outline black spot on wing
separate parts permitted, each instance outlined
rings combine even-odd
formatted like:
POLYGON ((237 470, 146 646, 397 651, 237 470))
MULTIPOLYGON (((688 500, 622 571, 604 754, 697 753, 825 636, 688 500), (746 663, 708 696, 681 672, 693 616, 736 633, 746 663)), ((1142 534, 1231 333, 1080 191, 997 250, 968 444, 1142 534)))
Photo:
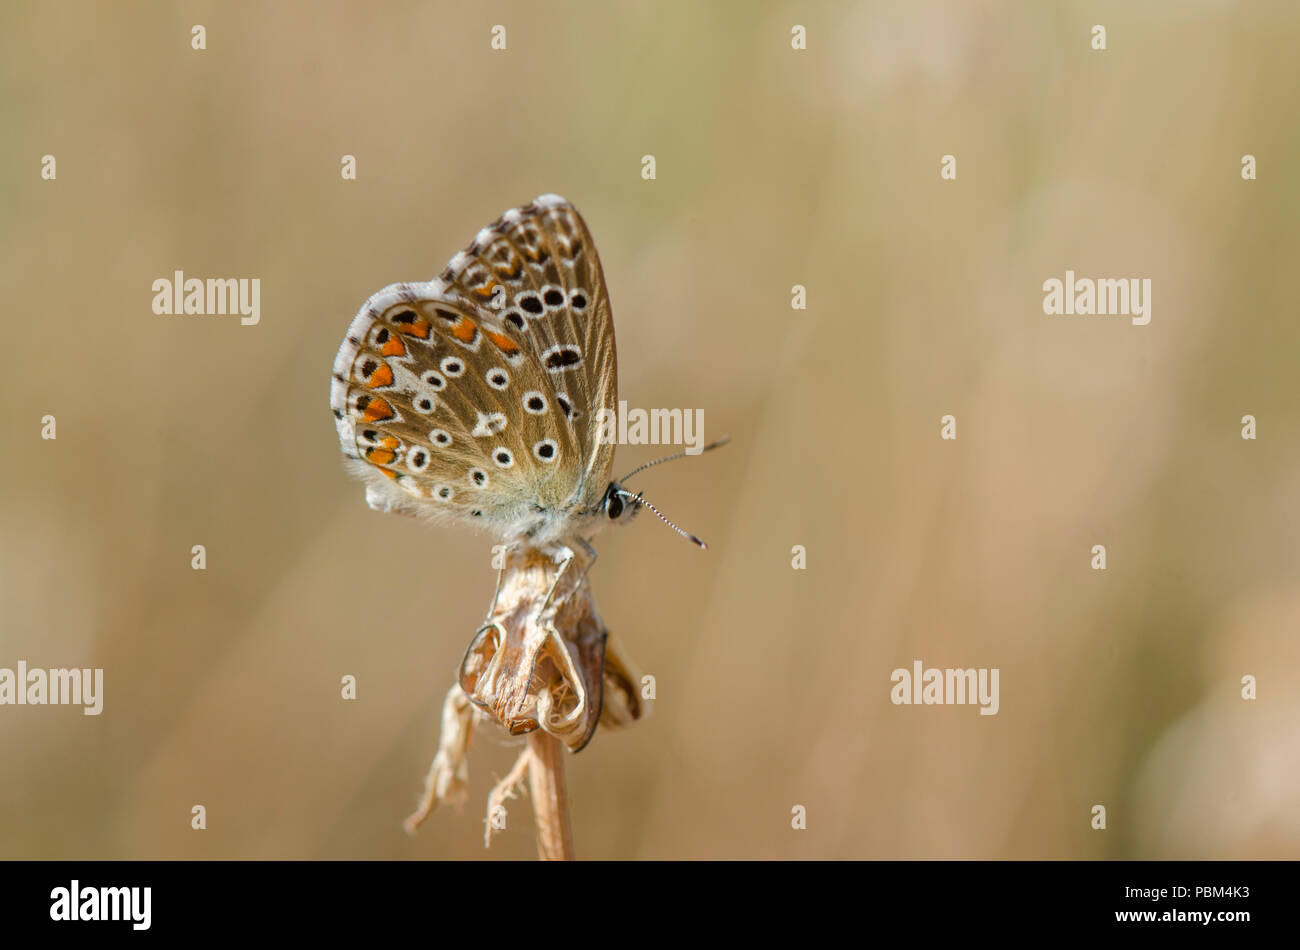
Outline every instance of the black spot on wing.
POLYGON ((579 365, 583 360, 579 348, 571 345, 551 350, 545 357, 545 367, 551 371, 559 371, 579 365))

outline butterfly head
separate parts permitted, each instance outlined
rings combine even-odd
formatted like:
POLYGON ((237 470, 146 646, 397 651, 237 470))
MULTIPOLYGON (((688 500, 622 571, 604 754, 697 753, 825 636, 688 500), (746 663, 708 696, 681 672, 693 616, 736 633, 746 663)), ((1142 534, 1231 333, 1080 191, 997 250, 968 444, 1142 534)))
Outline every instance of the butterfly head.
POLYGON ((600 503, 600 511, 606 521, 610 523, 625 523, 631 520, 639 510, 642 500, 636 495, 628 491, 617 481, 612 481, 608 487, 600 503))
MULTIPOLYGON (((681 528, 665 516, 639 492, 633 492, 625 488, 622 483, 645 469, 661 463, 685 457, 687 453, 676 453, 650 462, 638 467, 620 480, 612 481, 605 492, 597 510, 608 523, 624 523, 631 520, 642 506, 648 508, 662 521, 679 534, 703 549, 708 547, 703 540, 681 528)), ((703 451, 708 451, 724 444, 730 439, 724 437, 704 447, 703 451)))

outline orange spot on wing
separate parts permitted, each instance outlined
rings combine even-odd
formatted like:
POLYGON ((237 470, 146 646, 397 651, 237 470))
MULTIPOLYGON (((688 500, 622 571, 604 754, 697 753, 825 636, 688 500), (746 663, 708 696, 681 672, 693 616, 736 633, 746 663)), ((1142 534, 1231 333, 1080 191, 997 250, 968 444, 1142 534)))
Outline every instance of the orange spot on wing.
POLYGON ((380 352, 386 356, 405 356, 407 352, 405 345, 398 336, 390 334, 389 338, 384 344, 380 352))
POLYGON ((455 338, 464 343, 470 343, 474 340, 477 333, 477 327, 469 318, 462 316, 449 330, 455 338))
POLYGON ((519 347, 517 343, 505 335, 494 331, 485 329, 484 332, 488 339, 499 349, 505 353, 513 355, 519 351, 519 347))
POLYGON ((473 288, 473 292, 477 295, 484 298, 491 298, 499 285, 496 282, 489 279, 487 283, 480 287, 473 288))
POLYGON ((428 339, 431 331, 431 325, 426 320, 417 320, 409 324, 403 324, 398 326, 398 332, 404 334, 413 336, 422 339, 428 339))
POLYGON ((359 406, 362 410, 363 416, 367 421, 376 422, 391 418, 395 415, 393 408, 387 401, 379 397, 375 396, 369 398, 364 406, 359 406))
POLYGON ((369 377, 365 383, 371 388, 385 387, 390 385, 394 382, 394 378, 391 368, 385 364, 381 364, 369 377))
POLYGON ((385 465, 392 464, 396 459, 396 453, 390 449, 382 448, 371 448, 366 450, 366 459, 376 465, 385 465))

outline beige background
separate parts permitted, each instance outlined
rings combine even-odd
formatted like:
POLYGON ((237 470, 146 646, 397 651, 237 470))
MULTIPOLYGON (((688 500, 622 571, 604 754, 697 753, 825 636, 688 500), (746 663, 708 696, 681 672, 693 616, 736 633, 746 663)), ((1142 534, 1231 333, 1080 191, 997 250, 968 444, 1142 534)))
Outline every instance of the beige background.
MULTIPOLYGON (((480 858, 484 794, 513 759, 512 741, 481 735, 465 814, 438 813, 415 840, 400 831, 436 742, 440 700, 491 593, 490 539, 372 513, 342 471, 326 393, 331 359, 357 306, 389 281, 427 279, 502 210, 553 190, 575 201, 598 239, 617 317, 622 395, 637 407, 703 407, 707 433, 735 438, 723 452, 649 472, 639 483, 663 510, 712 542, 700 553, 649 518, 601 537, 593 583, 605 619, 659 690, 654 717, 625 734, 600 734, 569 770, 579 855, 596 858, 1031 858, 1296 857, 1300 852, 1300 518, 1296 310, 1299 9, 1291 2, 953 3, 542 5, 10 4, 0 36, 0 280, 7 340, 0 432, 0 665, 104 666, 105 712, 95 719, 67 707, 0 707, 0 856, 54 858, 480 858), (1001 713, 889 704, 889 672, 912 663, 1001 668, 1001 713), (1082 275, 1153 279, 1152 322, 1043 316, 1041 282, 1070 268, 1082 275), (192 276, 261 278, 262 321, 152 315, 150 283, 179 269, 192 276), (1089 49, 1091 24, 1108 26, 1109 51, 1089 49), (942 414, 958 416, 958 441, 938 439, 942 414), (359 677, 357 702, 338 698, 343 673, 359 677), (959 180, 939 180, 942 154, 957 155, 959 180), (1094 543, 1110 550, 1105 574, 1088 569, 1094 543), (209 830, 189 830, 192 804, 208 807, 209 830), (1242 154, 1258 156, 1259 181, 1241 181, 1242 154), (1105 833, 1088 827, 1093 803, 1110 809, 1105 833), (808 286, 808 311, 791 312, 792 284, 808 286), (1238 681, 1259 676, 1259 700, 1242 702, 1238 681), (339 160, 356 154, 360 180, 341 181, 339 160), (488 48, 495 23, 508 26, 508 52, 488 48), (42 414, 57 415, 58 441, 40 440, 42 414), (207 545, 207 572, 190 570, 191 545, 207 545), (809 50, 790 50, 793 23, 808 27, 809 50), (1242 414, 1258 417, 1259 440, 1240 439, 1242 414), (644 153, 658 157, 658 181, 639 178, 644 153), (192 24, 207 26, 207 51, 190 50, 192 24), (808 807, 808 830, 790 830, 792 805, 808 807), (792 545, 808 546, 808 570, 791 570, 792 545), (39 179, 45 153, 57 157, 57 181, 39 179)), ((531 821, 522 802, 488 857, 531 857, 531 821)), ((618 472, 656 455, 655 447, 623 447, 618 472)))

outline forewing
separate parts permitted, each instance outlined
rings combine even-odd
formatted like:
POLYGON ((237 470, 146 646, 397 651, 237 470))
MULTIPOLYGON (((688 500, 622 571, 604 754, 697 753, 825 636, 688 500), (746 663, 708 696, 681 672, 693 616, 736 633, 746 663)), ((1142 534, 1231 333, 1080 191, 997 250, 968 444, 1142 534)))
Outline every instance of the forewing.
POLYGON ((479 233, 470 246, 456 256, 432 285, 436 290, 472 301, 500 316, 503 325, 518 334, 547 376, 572 428, 582 460, 578 504, 590 508, 598 502, 610 479, 614 444, 600 441, 599 413, 602 409, 617 411, 617 372, 615 338, 609 297, 595 243, 578 211, 563 198, 546 194, 526 206, 509 211, 479 233))

